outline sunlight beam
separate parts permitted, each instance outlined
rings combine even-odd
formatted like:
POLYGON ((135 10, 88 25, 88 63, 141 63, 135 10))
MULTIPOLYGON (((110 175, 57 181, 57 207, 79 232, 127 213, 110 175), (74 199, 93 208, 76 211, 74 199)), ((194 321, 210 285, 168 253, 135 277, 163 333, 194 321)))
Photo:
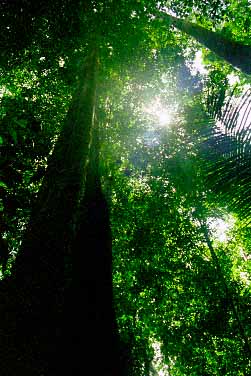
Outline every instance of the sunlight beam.
POLYGON ((170 113, 167 108, 163 106, 161 102, 159 97, 155 99, 143 108, 144 113, 145 113, 151 116, 156 123, 156 125, 162 126, 162 127, 167 125, 171 122, 171 117, 170 113))

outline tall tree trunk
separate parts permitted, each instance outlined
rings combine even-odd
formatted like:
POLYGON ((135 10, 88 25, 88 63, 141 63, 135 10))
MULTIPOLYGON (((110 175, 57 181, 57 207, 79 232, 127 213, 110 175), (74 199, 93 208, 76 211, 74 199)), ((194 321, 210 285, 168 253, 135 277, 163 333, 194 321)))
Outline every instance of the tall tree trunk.
POLYGON ((70 251, 73 240, 76 219, 75 215, 82 197, 86 174, 94 115, 97 62, 97 52, 94 48, 85 61, 84 68, 79 79, 79 84, 66 118, 64 126, 48 164, 47 171, 24 240, 14 266, 12 276, 1 283, 0 288, 0 353, 1 375, 7 375, 14 376, 23 374, 27 376, 44 375, 57 375, 57 362, 63 360, 57 357, 58 345, 62 336, 62 314, 64 307, 65 291, 71 277, 70 270, 70 251))
POLYGON ((72 327, 68 327, 67 342, 73 344, 72 355, 68 360, 68 375, 84 375, 89 366, 93 376, 121 376, 124 368, 122 363, 121 350, 113 303, 112 274, 112 240, 107 203, 102 190, 99 172, 99 147, 98 130, 95 126, 93 133, 86 185, 85 195, 81 203, 81 209, 79 221, 80 225, 77 232, 73 255, 73 273, 74 277, 72 285, 69 291, 68 308, 68 314, 65 320, 72 322, 72 327))
POLYGON ((247 74, 251 74, 251 46, 242 44, 226 38, 220 35, 219 33, 208 30, 201 26, 195 24, 175 17, 164 13, 161 13, 160 19, 165 20, 174 25, 175 27, 193 37, 198 41, 208 48, 217 55, 225 60, 229 63, 238 68, 243 72, 247 74))

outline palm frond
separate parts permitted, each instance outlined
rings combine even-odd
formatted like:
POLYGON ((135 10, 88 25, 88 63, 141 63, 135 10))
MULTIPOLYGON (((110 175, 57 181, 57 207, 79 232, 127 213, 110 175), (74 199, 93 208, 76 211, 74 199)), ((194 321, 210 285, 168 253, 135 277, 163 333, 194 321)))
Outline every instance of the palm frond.
POLYGON ((209 120, 214 119, 214 125, 202 130, 202 135, 203 141, 201 145, 201 149, 207 172, 208 182, 212 189, 216 191, 221 201, 225 204, 232 210, 236 212, 246 221, 251 221, 251 89, 246 90, 241 96, 237 97, 234 90, 228 95, 224 87, 218 94, 213 94, 207 101, 207 111, 209 116, 209 120))

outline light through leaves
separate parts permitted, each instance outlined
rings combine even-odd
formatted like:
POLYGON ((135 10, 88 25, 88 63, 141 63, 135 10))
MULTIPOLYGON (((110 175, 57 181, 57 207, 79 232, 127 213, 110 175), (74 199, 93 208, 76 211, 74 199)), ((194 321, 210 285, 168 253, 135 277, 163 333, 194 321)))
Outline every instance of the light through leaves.
POLYGON ((227 215, 229 216, 224 220, 219 218, 209 218, 208 220, 208 224, 212 234, 213 238, 221 242, 226 242, 228 239, 228 235, 229 231, 233 228, 234 223, 234 219, 231 215, 227 215))
POLYGON ((171 119, 171 115, 169 109, 162 104, 160 99, 161 98, 157 97, 147 105, 145 105, 143 109, 144 113, 150 116, 150 117, 153 121, 154 125, 164 127, 162 126, 166 126, 170 123, 171 119))

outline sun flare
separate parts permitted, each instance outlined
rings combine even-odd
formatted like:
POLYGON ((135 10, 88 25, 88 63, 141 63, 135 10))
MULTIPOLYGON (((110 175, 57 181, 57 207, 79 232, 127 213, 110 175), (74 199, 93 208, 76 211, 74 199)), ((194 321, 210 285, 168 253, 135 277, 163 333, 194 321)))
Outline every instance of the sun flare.
POLYGON ((157 114, 159 121, 159 122, 161 125, 165 125, 170 121, 170 117, 169 113, 165 110, 164 109, 157 114))
POLYGON ((167 108, 163 105, 158 97, 156 99, 149 104, 144 107, 144 112, 150 115, 151 119, 152 117, 153 119, 156 124, 157 125, 162 126, 166 126, 170 122, 171 118, 170 114, 167 108))
POLYGON ((213 238, 221 242, 225 242, 227 241, 229 237, 228 235, 229 231, 233 228, 234 224, 234 218, 230 215, 228 215, 225 219, 217 218, 209 218, 208 221, 209 229, 211 230, 213 238))

